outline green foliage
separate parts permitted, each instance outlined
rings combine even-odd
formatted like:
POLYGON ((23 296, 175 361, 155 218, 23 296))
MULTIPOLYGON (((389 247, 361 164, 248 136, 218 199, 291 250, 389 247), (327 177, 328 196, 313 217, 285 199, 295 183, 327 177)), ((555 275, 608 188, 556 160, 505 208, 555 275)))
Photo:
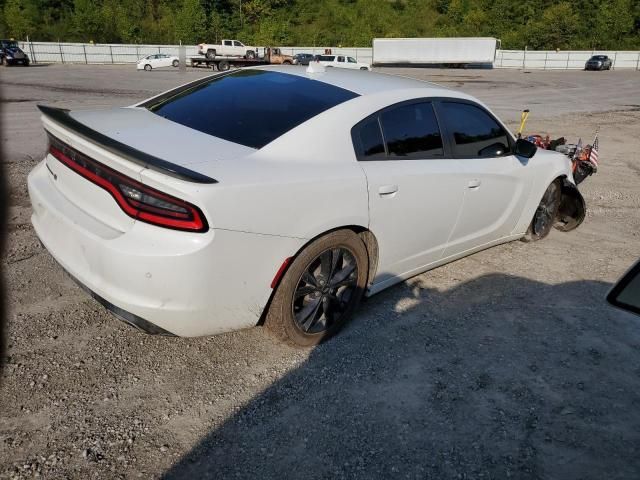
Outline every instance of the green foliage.
POLYGON ((34 40, 115 42, 134 43, 181 43, 217 42, 224 38, 237 38, 248 44, 267 45, 337 46, 370 46, 373 37, 391 37, 494 36, 501 39, 504 48, 557 49, 640 49, 640 0, 565 0, 558 3, 550 0, 390 0, 0 0, 0 36, 24 39, 27 35, 34 40))

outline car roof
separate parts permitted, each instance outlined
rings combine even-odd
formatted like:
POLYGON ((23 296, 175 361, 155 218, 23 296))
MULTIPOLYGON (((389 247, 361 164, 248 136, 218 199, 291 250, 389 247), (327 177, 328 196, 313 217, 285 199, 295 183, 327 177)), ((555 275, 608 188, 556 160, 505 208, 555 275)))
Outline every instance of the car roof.
POLYGON ((327 68, 322 72, 308 73, 306 68, 299 68, 288 66, 277 66, 252 67, 258 69, 265 69, 298 76, 320 81, 351 91, 360 95, 369 95, 384 92, 398 91, 412 89, 422 89, 421 96, 438 96, 467 97, 467 96, 437 84, 398 75, 338 68, 327 68))

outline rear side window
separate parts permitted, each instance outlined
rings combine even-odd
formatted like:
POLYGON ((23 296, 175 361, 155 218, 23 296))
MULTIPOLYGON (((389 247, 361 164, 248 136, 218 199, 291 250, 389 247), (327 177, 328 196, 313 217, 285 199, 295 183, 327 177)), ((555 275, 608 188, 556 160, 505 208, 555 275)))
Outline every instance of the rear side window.
POLYGON ((353 138, 358 157, 367 160, 382 160, 386 159, 386 155, 384 143, 377 115, 367 119, 358 125, 353 134, 353 138))
POLYGON ((333 62, 335 58, 335 56, 323 55, 321 55, 317 58, 319 58, 319 61, 324 61, 333 62))
POLYGON ((254 148, 261 148, 290 130, 328 109, 358 96, 354 92, 319 81, 295 75, 265 70, 242 69, 229 74, 219 75, 173 91, 141 105, 158 115, 172 121, 216 137, 254 148))
POLYGON ((380 118, 389 156, 393 157, 426 158, 442 156, 444 152, 441 135, 432 105, 426 102, 402 105, 382 112, 380 118))
POLYGON ((496 157, 496 151, 501 151, 498 147, 502 146, 502 155, 510 154, 508 137, 501 125, 483 109, 475 105, 453 102, 441 102, 438 108, 447 130, 454 140, 453 149, 454 155, 460 157, 496 157))

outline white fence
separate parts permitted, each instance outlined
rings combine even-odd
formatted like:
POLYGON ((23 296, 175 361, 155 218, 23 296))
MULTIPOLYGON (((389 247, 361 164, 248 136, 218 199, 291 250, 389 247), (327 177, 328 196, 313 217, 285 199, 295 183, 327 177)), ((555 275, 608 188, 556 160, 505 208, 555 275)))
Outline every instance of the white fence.
MULTIPOLYGON (((179 45, 142 45, 63 43, 45 42, 20 42, 21 47, 35 63, 85 63, 89 64, 132 63, 149 54, 162 53, 178 56, 179 45)), ((497 50, 494 68, 534 69, 582 69, 586 61, 591 55, 598 54, 608 55, 613 61, 612 69, 629 69, 640 70, 640 51, 543 51, 497 50)), ((370 64, 373 57, 371 48, 343 48, 331 47, 332 53, 355 57, 357 61, 370 64)), ((284 54, 306 53, 317 54, 324 53, 326 47, 281 47, 284 54)), ((186 45, 186 57, 198 55, 197 46, 186 45)))
POLYGON ((583 69, 586 61, 593 55, 608 55, 612 60, 612 69, 640 69, 640 51, 544 51, 498 50, 494 64, 494 68, 539 69, 560 69, 564 70, 571 69, 583 69))

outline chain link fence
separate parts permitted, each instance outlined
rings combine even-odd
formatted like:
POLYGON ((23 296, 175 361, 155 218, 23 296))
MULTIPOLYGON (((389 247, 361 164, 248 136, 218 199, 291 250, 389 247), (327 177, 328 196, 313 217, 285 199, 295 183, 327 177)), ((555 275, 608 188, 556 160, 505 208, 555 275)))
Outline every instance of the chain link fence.
MULTIPOLYGON (((148 55, 162 53, 179 57, 179 45, 145 45, 33 42, 19 42, 21 47, 34 63, 71 63, 94 64, 117 64, 136 63, 139 59, 148 55)), ((590 56, 597 54, 608 55, 613 61, 612 69, 629 69, 640 70, 640 51, 538 51, 516 50, 497 50, 493 68, 568 70, 566 69, 582 69, 590 56)), ((327 48, 331 48, 333 54, 352 56, 359 62, 371 64, 373 56, 372 48, 317 47, 281 47, 283 53, 291 55, 298 53, 323 54, 327 48)), ((186 45, 186 57, 198 56, 197 46, 186 45)), ((259 52, 264 47, 258 47, 259 52)))

